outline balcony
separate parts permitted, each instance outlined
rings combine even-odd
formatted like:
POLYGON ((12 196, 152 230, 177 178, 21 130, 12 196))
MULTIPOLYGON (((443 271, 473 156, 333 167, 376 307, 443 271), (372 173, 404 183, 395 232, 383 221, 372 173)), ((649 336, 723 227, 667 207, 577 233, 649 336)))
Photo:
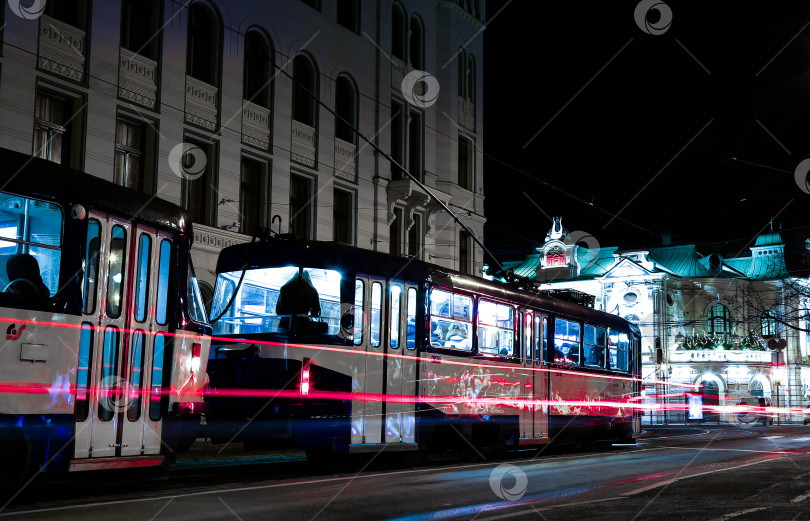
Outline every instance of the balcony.
POLYGON ((771 352, 767 351, 743 350, 686 350, 682 351, 669 351, 669 363, 685 363, 718 362, 753 363, 771 363, 771 352))
POLYGON ((458 116, 459 124, 465 128, 474 132, 475 130, 475 103, 459 95, 458 102, 458 116))
POLYGON ((186 80, 185 113, 185 121, 211 131, 216 131, 218 124, 218 88, 187 75, 186 80))
POLYGON ((40 20, 38 67, 56 75, 64 77, 77 82, 82 82, 85 77, 85 67, 86 37, 84 31, 47 16, 43 15, 40 20))
POLYGON ((335 177, 349 181, 355 182, 357 169, 357 145, 335 138, 335 177))
POLYGON ((291 160, 312 168, 316 167, 316 129, 296 120, 292 120, 291 149, 291 160))
POLYGON ((131 102, 155 110, 157 95, 157 62, 126 49, 120 48, 120 58, 118 96, 131 102))
POLYGON ((270 109, 258 105, 243 99, 242 120, 242 143, 268 151, 270 146, 270 109))

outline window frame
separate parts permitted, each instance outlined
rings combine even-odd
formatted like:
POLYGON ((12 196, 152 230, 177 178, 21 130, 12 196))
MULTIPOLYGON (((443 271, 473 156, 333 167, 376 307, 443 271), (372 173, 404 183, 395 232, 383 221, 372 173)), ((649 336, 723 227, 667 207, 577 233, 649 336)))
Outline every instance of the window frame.
MULTIPOLYGON (((477 295, 472 293, 438 285, 432 285, 428 287, 427 308, 426 306, 427 313, 425 323, 427 327, 427 333, 425 334, 427 349, 432 352, 442 353, 455 356, 462 356, 473 357, 476 355, 477 347, 475 327, 475 318, 477 315, 477 295), (470 338, 470 349, 466 350, 444 346, 435 346, 431 341, 433 328, 432 324, 434 316, 442 319, 469 324, 470 338), (447 317, 433 314, 432 297, 434 291, 441 291, 453 295, 457 295, 471 299, 471 316, 469 320, 457 319, 452 316, 452 309, 450 312, 451 316, 447 317)), ((417 304, 417 318, 419 308, 417 304)))
MULTIPOLYGON (((516 304, 510 303, 486 296, 478 296, 475 306, 475 314, 474 329, 476 342, 475 349, 477 356, 488 358, 495 358, 517 362, 521 362, 520 335, 520 324, 517 322, 520 318, 521 314, 518 310, 516 304), (481 319, 480 306, 482 302, 508 307, 512 310, 512 325, 511 329, 512 341, 512 354, 502 355, 504 354, 486 353, 481 351, 481 335, 480 331, 481 323, 481 319)), ((484 327, 488 327, 495 328, 501 331, 509 331, 509 329, 497 325, 483 324, 484 327)))
POLYGON ((554 346, 554 356, 550 357, 550 363, 553 363, 555 366, 571 368, 576 367, 582 367, 583 355, 582 356, 583 348, 584 333, 583 322, 579 321, 580 320, 554 315, 553 317, 553 337, 550 346, 554 346), (560 320, 570 323, 576 323, 579 327, 579 337, 577 342, 578 346, 578 358, 575 364, 571 364, 560 361, 556 355, 557 339, 557 321, 560 320))

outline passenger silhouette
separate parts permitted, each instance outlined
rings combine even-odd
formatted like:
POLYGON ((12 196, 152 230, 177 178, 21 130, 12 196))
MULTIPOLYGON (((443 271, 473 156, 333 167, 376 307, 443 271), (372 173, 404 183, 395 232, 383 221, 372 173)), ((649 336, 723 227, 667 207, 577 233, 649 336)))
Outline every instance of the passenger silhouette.
MULTIPOLYGON (((301 277, 297 271, 279 290, 279 295, 275 310, 277 315, 288 315, 281 318, 280 325, 281 329, 289 329, 290 322, 289 315, 308 315, 316 317, 321 315, 321 311, 319 295, 317 291, 314 287, 308 272, 304 271, 301 277)), ((301 317, 295 322, 298 327, 308 323, 308 319, 301 317)))
POLYGON ((29 254, 18 254, 9 258, 6 264, 6 268, 9 284, 5 287, 4 292, 27 296, 48 298, 51 292, 43 282, 41 275, 39 266, 36 258, 29 254))

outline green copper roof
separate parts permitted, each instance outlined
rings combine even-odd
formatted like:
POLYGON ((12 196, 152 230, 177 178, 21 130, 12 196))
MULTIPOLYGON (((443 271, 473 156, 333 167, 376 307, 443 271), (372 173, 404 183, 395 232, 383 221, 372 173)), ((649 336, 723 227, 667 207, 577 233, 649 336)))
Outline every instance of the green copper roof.
POLYGON ((709 275, 709 272, 704 264, 700 262, 701 257, 697 252, 694 245, 687 245, 683 246, 679 246, 656 248, 650 249, 647 259, 678 276, 683 277, 704 277, 709 275))

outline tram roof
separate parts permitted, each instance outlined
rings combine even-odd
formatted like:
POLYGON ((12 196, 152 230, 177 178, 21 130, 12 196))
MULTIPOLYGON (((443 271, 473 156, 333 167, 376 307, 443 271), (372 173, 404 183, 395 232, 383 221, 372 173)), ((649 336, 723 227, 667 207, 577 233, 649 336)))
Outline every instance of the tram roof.
POLYGON ((333 242, 321 241, 310 241, 292 238, 272 238, 256 242, 233 245, 221 250, 216 269, 217 273, 234 272, 244 269, 257 269, 292 265, 336 270, 344 273, 349 269, 354 272, 412 281, 429 281, 442 286, 463 291, 467 291, 570 318, 574 318, 638 334, 638 329, 621 317, 548 296, 510 287, 504 284, 465 274, 433 264, 407 257, 401 257, 333 242))
POLYGON ((71 169, 50 161, 6 149, 0 147, 0 190, 68 205, 64 210, 69 210, 69 205, 81 204, 89 209, 96 209, 112 213, 118 213, 122 217, 134 217, 166 227, 184 231, 191 233, 191 222, 184 210, 173 203, 118 185, 95 176, 71 169))

